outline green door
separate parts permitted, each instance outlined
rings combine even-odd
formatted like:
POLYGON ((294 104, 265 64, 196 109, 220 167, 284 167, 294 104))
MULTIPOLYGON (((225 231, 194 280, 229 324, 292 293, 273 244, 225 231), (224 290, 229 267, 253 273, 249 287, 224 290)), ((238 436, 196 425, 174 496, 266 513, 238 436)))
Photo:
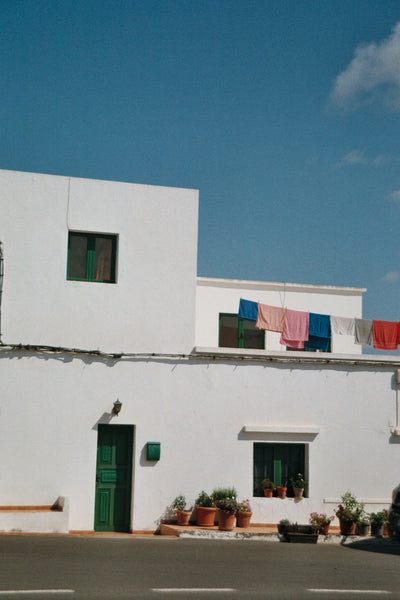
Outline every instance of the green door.
POLYGON ((130 532, 131 493, 133 437, 133 426, 127 425, 104 425, 98 424, 98 433, 97 461, 96 476, 95 517, 94 531, 105 531, 130 532))

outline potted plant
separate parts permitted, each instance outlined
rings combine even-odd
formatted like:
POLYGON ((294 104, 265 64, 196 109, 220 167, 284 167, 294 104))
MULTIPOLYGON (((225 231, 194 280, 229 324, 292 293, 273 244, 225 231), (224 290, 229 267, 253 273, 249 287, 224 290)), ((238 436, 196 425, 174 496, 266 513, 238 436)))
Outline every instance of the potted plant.
POLYGON ((359 509, 360 509, 356 523, 356 535, 363 536, 367 536, 369 532, 370 525, 370 521, 364 507, 364 503, 359 503, 359 509))
POLYGON ((317 530, 319 534, 324 535, 328 535, 329 529, 330 524, 334 517, 327 517, 326 513, 322 513, 312 512, 310 514, 309 523, 317 530))
POLYGON ((372 512, 369 516, 371 525, 371 535, 377 537, 383 537, 383 529, 386 517, 384 510, 376 513, 372 512))
POLYGON ((341 496, 341 502, 335 512, 340 524, 340 531, 341 535, 354 535, 357 521, 363 507, 362 503, 359 503, 353 494, 349 491, 341 496))
POLYGON ((286 498, 287 487, 287 483, 286 481, 283 485, 277 486, 276 485, 277 496, 280 498, 286 498))
POLYGON ((268 478, 261 480, 261 488, 263 489, 265 498, 266 497, 272 497, 275 486, 274 482, 268 478))
POLYGON ((389 518, 389 510, 387 509, 383 509, 382 511, 385 517, 385 520, 383 524, 383 535, 389 537, 393 536, 392 535, 392 531, 389 518))
POLYGON ((220 488, 215 488, 212 493, 212 497, 215 505, 217 501, 218 501, 225 498, 228 498, 236 500, 237 498, 237 492, 235 488, 233 487, 223 488, 225 487, 218 487, 220 488))
POLYGON ((297 523, 290 525, 286 528, 286 532, 289 542, 294 543, 317 543, 318 539, 318 531, 314 525, 300 525, 297 523))
POLYGON ((214 524, 216 511, 217 509, 214 505, 212 496, 209 496, 203 489, 198 496, 195 503, 196 509, 196 522, 198 526, 205 527, 212 527, 214 524))
POLYGON ((183 526, 188 525, 192 511, 191 509, 186 509, 186 499, 184 495, 179 495, 173 500, 172 507, 176 510, 177 524, 183 526))
POLYGON ((238 507, 236 516, 237 520, 237 527, 249 527, 252 515, 252 511, 249 499, 245 499, 238 503, 238 507))
POLYGON ((294 497, 297 498, 301 499, 303 497, 304 489, 306 485, 305 479, 301 473, 297 473, 296 477, 290 479, 294 494, 294 497))
POLYGON ((235 523, 238 506, 236 499, 226 497, 220 499, 215 502, 215 504, 218 509, 218 529, 222 531, 229 531, 233 530, 235 523))
POLYGON ((291 524, 289 520, 290 519, 284 518, 279 521, 278 526, 277 525, 279 535, 281 535, 283 541, 287 541, 288 540, 287 535, 287 531, 291 524))

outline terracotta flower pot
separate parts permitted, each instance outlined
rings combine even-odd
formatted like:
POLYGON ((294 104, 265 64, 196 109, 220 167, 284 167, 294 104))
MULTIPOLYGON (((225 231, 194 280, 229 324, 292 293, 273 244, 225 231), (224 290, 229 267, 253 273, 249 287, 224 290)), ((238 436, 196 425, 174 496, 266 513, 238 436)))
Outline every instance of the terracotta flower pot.
POLYGON ((271 498, 273 494, 273 489, 269 488, 264 488, 264 496, 268 498, 271 498))
POLYGON ((216 511, 216 507, 204 507, 196 506, 196 522, 198 526, 205 527, 210 527, 214 526, 215 517, 216 511))
POLYGON ((331 523, 326 523, 322 525, 321 525, 319 530, 319 534, 324 535, 328 535, 330 524, 331 523))
POLYGON ((276 491, 277 489, 277 496, 280 498, 286 498, 287 487, 281 486, 277 486, 276 491))
POLYGON ((345 520, 343 520, 339 519, 340 525, 340 534, 343 535, 353 535, 355 534, 356 526, 356 522, 345 520))
POLYGON ((294 497, 299 499, 302 498, 303 498, 304 488, 293 488, 294 493, 294 497))
POLYGON ((249 527, 250 525, 250 521, 252 516, 252 512, 244 511, 239 511, 236 516, 237 520, 237 526, 242 528, 249 527))
POLYGON ((192 511, 178 510, 176 510, 177 524, 181 526, 185 526, 189 525, 190 516, 192 511))
POLYGON ((218 529, 222 531, 232 531, 234 528, 236 520, 236 514, 231 514, 219 509, 218 512, 218 529))
POLYGON ((383 536, 387 537, 391 537, 391 529, 389 524, 387 523, 386 522, 383 526, 383 536))

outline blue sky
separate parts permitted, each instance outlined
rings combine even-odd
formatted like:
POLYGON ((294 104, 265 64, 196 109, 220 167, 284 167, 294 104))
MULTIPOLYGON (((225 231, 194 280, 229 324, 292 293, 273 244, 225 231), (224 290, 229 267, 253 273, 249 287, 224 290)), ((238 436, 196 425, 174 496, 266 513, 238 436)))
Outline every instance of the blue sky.
POLYGON ((400 4, 398 0, 283 1, 263 0, 124 0, 2 0, 0 10, 0 87, 0 168, 200 189, 198 274, 203 276, 365 287, 364 317, 400 321, 400 274, 399 251, 400 195, 400 4))

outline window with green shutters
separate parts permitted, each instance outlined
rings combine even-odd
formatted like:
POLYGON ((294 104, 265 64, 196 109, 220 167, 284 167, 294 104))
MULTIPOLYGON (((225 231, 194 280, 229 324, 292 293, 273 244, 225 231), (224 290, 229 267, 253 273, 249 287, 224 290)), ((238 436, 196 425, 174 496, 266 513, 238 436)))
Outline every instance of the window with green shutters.
POLYGON ((265 349, 265 334, 264 330, 256 328, 254 322, 239 318, 237 314, 225 313, 219 313, 219 347, 239 348, 258 349, 265 349))
POLYGON ((253 447, 253 496, 263 496, 263 491, 261 488, 261 481, 266 478, 271 479, 277 485, 288 485, 287 496, 293 497, 294 493, 289 481, 299 473, 305 474, 305 444, 266 443, 256 442, 253 447))
POLYGON ((71 280, 97 282, 110 283, 116 283, 116 261, 117 239, 116 235, 101 234, 77 232, 69 232, 68 247, 67 279, 71 280))

